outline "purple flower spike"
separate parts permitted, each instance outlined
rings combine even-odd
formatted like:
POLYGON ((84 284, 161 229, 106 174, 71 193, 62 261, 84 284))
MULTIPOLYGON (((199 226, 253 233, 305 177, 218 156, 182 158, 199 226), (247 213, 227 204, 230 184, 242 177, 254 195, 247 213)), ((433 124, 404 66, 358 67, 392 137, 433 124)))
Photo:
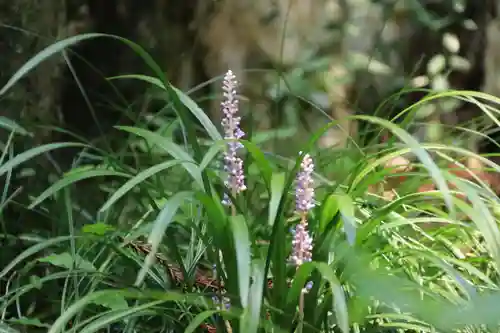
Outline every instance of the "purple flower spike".
POLYGON ((297 183, 296 190, 296 211, 301 214, 305 215, 308 211, 314 207, 314 190, 313 185, 312 174, 314 170, 314 164, 309 154, 305 154, 301 164, 301 169, 296 178, 297 183))
MULTIPOLYGON (((235 75, 229 69, 224 78, 222 90, 223 89, 224 100, 221 104, 221 108, 224 115, 221 123, 224 131, 224 139, 229 140, 237 140, 242 138, 245 134, 240 127, 241 118, 237 116, 239 109, 239 104, 236 91, 238 84, 235 75)), ((238 150, 243 147, 240 142, 234 141, 227 142, 227 148, 224 157, 224 170, 228 173, 228 177, 225 183, 226 188, 234 195, 246 190, 245 181, 243 170, 243 160, 237 156, 238 150)), ((225 192, 223 203, 227 205, 231 204, 230 199, 225 192)))
POLYGON ((294 239, 292 241, 292 250, 291 259, 293 264, 297 266, 297 267, 306 262, 310 262, 312 257, 312 240, 307 229, 307 223, 301 223, 296 226, 295 231, 294 239))
POLYGON ((298 267, 305 262, 311 261, 312 257, 312 238, 308 231, 307 212, 314 207, 314 192, 312 176, 314 169, 314 165, 312 159, 309 154, 305 154, 301 163, 301 167, 296 178, 296 210, 301 216, 300 223, 295 228, 292 233, 293 237, 291 259, 292 263, 298 267))

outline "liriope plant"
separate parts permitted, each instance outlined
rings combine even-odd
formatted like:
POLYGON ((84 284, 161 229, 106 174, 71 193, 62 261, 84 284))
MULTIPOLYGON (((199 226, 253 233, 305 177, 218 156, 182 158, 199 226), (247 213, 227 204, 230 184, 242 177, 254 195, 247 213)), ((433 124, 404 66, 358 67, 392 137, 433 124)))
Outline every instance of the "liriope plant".
MULTIPOLYGON (((118 127, 164 152, 156 165, 140 169, 82 166, 65 174, 32 202, 30 209, 40 208, 47 199, 64 200, 65 213, 54 211, 51 215, 64 216, 73 224, 72 197, 55 195, 62 189, 72 188, 78 181, 95 177, 115 177, 119 186, 112 184, 108 199, 101 207, 93 223, 75 233, 37 242, 0 271, 0 279, 4 280, 40 263, 53 265, 48 274, 28 285, 10 288, 0 299, 2 313, 8 313, 9 320, 21 322, 27 312, 17 306, 23 296, 56 280, 67 286, 56 301, 60 307, 48 316, 46 327, 50 333, 67 331, 96 332, 118 322, 128 331, 196 331, 202 323, 209 322, 218 331, 230 330, 253 333, 257 331, 378 331, 393 327, 403 330, 451 330, 479 324, 497 325, 499 317, 491 311, 498 302, 499 241, 497 222, 498 200, 483 188, 459 181, 438 167, 428 151, 446 160, 450 152, 467 155, 471 152, 441 145, 419 143, 400 128, 383 119, 367 116, 355 116, 357 120, 370 122, 390 130, 405 146, 386 147, 374 156, 355 155, 350 167, 338 167, 332 177, 343 172, 345 179, 330 180, 312 159, 312 148, 322 132, 316 133, 289 162, 261 150, 235 128, 238 106, 234 73, 228 72, 224 83, 226 96, 222 108, 234 119, 223 124, 228 133, 223 137, 193 100, 170 84, 165 73, 139 45, 116 36, 88 34, 62 40, 45 49, 24 65, 0 91, 1 96, 41 61, 75 43, 94 38, 112 38, 127 43, 146 63, 156 76, 128 75, 120 79, 139 79, 160 89, 173 107, 187 133, 184 146, 158 133, 137 127, 118 127), (378 168, 396 156, 412 153, 419 159, 422 172, 405 177, 431 177, 438 187, 423 194, 398 192, 389 202, 368 192, 370 185, 385 180, 378 168), (222 148, 227 160, 225 185, 221 184, 219 171, 209 163, 222 148), (477 251, 471 259, 458 257, 454 243, 469 239, 477 251), (189 113, 196 117, 208 134, 204 142, 196 137, 189 113), (170 187, 174 169, 190 180, 178 190, 170 187), (449 227, 432 232, 418 229, 418 223, 445 223, 449 227), (217 271, 210 279, 192 278, 204 264, 208 275, 213 265, 217 271), (261 247, 252 231, 256 225, 270 231, 259 235, 266 244, 261 247), (448 186, 450 179, 468 196, 462 201, 448 186), (162 264, 167 267, 178 284, 170 285, 163 275, 162 264), (126 223, 118 225, 113 217, 124 214, 126 223), (121 199, 126 196, 132 199, 126 210, 121 199), (288 233, 289 224, 298 222, 293 234, 288 233), (233 153, 243 145, 247 155, 233 153), (314 197, 309 176, 316 179, 314 197), (44 257, 41 252, 50 250, 58 253, 44 257), (453 210, 466 215, 463 222, 453 210), (138 238, 147 238, 140 247, 138 238), (295 208, 291 198, 296 193, 295 208), (76 240, 72 249, 67 243, 76 240), (135 210, 139 217, 127 213, 135 210)), ((63 142, 3 160, 0 176, 10 172, 24 161, 45 151, 71 145, 63 142)), ((422 99, 418 105, 441 97, 499 103, 498 99, 475 92, 445 92, 422 99)), ((344 156, 338 154, 328 163, 345 162, 344 156)), ((332 121, 322 131, 336 125, 332 121)), ((499 166, 487 164, 497 171, 499 166)), ((142 154, 155 154, 146 150, 142 154)))

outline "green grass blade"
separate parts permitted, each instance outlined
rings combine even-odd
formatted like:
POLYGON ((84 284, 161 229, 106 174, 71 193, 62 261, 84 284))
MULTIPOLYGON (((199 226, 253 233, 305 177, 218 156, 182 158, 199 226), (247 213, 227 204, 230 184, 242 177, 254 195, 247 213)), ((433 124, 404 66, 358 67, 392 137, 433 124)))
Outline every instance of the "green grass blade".
POLYGON ((0 128, 3 128, 9 131, 12 131, 18 134, 25 135, 31 135, 31 133, 30 133, 22 127, 12 120, 3 116, 0 116, 0 128))
POLYGON ((263 299, 263 292, 266 278, 265 277, 265 271, 264 273, 265 264, 262 260, 258 260, 253 263, 253 281, 252 285, 250 289, 250 294, 248 308, 244 312, 241 319, 240 324, 240 332, 251 333, 255 333, 258 331, 260 320, 262 303, 263 299))
POLYGON ((64 148, 77 147, 85 147, 85 144, 75 143, 52 143, 29 149, 21 153, 10 159, 0 166, 0 177, 6 173, 17 167, 21 164, 35 157, 53 150, 64 148))
MULTIPOLYGON (((181 101, 177 93, 168 80, 164 72, 161 68, 145 50, 139 45, 125 38, 114 35, 95 33, 90 33, 70 37, 50 45, 38 53, 24 64, 9 80, 0 90, 0 96, 3 95, 15 84, 43 61, 67 48, 85 40, 104 37, 114 39, 122 42, 129 46, 133 51, 141 57, 146 64, 161 81, 174 107, 174 109, 180 118, 187 133, 189 142, 193 149, 195 158, 200 163, 202 155, 196 134, 188 116, 185 113, 184 109, 185 105, 181 101)), ((201 176, 205 191, 209 191, 209 184, 207 175, 203 172, 201 176)))
POLYGON ((186 328, 185 327, 184 333, 192 333, 199 329, 200 325, 207 321, 206 320, 222 311, 218 310, 208 310, 202 312, 198 314, 194 317, 186 328))
POLYGON ((4 323, 1 323, 0 321, 0 333, 20 333, 22 332, 11 327, 4 323))
POLYGON ((221 140, 221 141, 214 142, 214 143, 205 154, 205 155, 202 160, 199 167, 200 171, 204 171, 213 160, 225 147, 226 142, 221 140))
POLYGON ((339 210, 337 196, 336 194, 331 194, 326 198, 321 206, 321 212, 318 231, 322 235, 325 231, 327 226, 332 220, 339 210))
POLYGON ((50 247, 55 245, 59 245, 60 243, 69 242, 72 236, 61 236, 52 238, 42 242, 33 245, 22 252, 12 260, 10 261, 8 265, 4 267, 0 273, 0 279, 2 279, 16 266, 26 259, 50 247))
POLYGON ((97 318, 94 318, 89 324, 82 328, 78 329, 78 333, 91 333, 98 332, 108 327, 112 324, 121 320, 137 317, 146 316, 154 316, 156 312, 150 311, 145 311, 156 306, 164 302, 163 300, 150 302, 119 311, 110 311, 104 314, 97 318))
POLYGON ((203 184, 201 174, 199 169, 195 162, 189 153, 186 152, 183 148, 171 141, 171 140, 151 131, 139 128, 134 127, 122 126, 117 126, 118 129, 134 134, 143 138, 149 143, 158 146, 163 149, 167 152, 174 158, 182 163, 182 165, 200 187, 203 188, 203 184))
POLYGON ((348 242, 352 245, 356 239, 356 228, 355 211, 355 207, 353 202, 350 196, 346 195, 338 195, 337 198, 338 202, 337 206, 339 207, 340 213, 343 221, 344 231, 347 237, 348 242))
POLYGON ((45 200, 50 197, 56 194, 60 190, 77 182, 87 179, 99 177, 121 177, 128 178, 132 177, 128 174, 112 170, 96 169, 91 170, 84 170, 73 172, 67 174, 61 179, 56 182, 44 191, 29 205, 29 209, 33 209, 45 200))
POLYGON ((103 204, 99 210, 101 213, 107 210, 121 198, 125 195, 135 187, 147 179, 160 172, 177 165, 182 163, 182 161, 174 160, 172 161, 167 161, 153 166, 147 169, 142 171, 124 184, 113 193, 107 201, 103 204))
POLYGON ((334 311, 337 321, 339 327, 343 333, 349 333, 349 320, 347 303, 346 296, 342 287, 340 283, 336 277, 331 267, 330 267, 325 263, 316 263, 315 261, 314 265, 319 272, 320 272, 324 279, 328 281, 331 289, 332 289, 333 301, 332 310, 334 311))
MULTIPOLYGON (((179 99, 198 120, 201 124, 207 133, 213 141, 217 141, 222 139, 221 135, 213 123, 204 111, 186 94, 180 90, 175 87, 171 86, 171 88, 176 94, 179 99)), ((143 75, 133 74, 128 75, 122 75, 111 78, 112 79, 135 79, 147 82, 156 86, 166 91, 165 85, 159 79, 152 77, 143 75)))
POLYGON ((151 250, 148 254, 143 265, 136 278, 135 286, 140 286, 144 280, 147 273, 155 260, 158 249, 168 227, 172 222, 178 210, 182 204, 193 197, 193 192, 179 192, 168 199, 154 223, 153 228, 148 238, 148 243, 151 244, 151 250))
POLYGON ((269 203, 268 225, 271 227, 276 223, 280 223, 278 215, 278 209, 280 201, 283 195, 285 183, 285 173, 273 173, 271 180, 271 195, 269 203))
POLYGON ((429 153, 425 150, 420 143, 405 131, 396 125, 386 120, 379 118, 368 116, 360 116, 362 115, 354 117, 357 119, 364 120, 378 125, 388 129, 396 136, 407 145, 420 161, 424 167, 428 170, 438 189, 442 192, 444 200, 452 216, 455 216, 455 209, 453 205, 452 195, 446 181, 439 168, 433 160, 429 153))
MULTIPOLYGON (((473 208, 461 200, 456 199, 456 205, 471 219, 483 236, 489 253, 495 262, 495 268, 500 276, 500 231, 498 228, 498 224, 486 206, 475 192, 476 191, 465 191, 470 198, 473 204, 473 208)), ((458 189, 462 186, 460 181, 456 182, 458 189)))
POLYGON ((48 331, 48 333, 56 333, 65 332, 65 328, 70 320, 75 316, 83 311, 88 304, 93 304, 100 299, 105 298, 109 295, 114 296, 120 296, 126 299, 146 299, 150 298, 163 301, 164 302, 172 301, 177 302, 186 302, 193 304, 200 305, 200 300, 198 295, 192 296, 194 295, 181 294, 170 291, 166 292, 149 292, 133 290, 108 289, 99 291, 86 295, 75 302, 70 306, 57 318, 48 331))
MULTIPOLYGON (((173 105, 174 110, 180 119, 187 134, 187 140, 192 148, 195 162, 200 163, 203 157, 197 135, 193 124, 185 109, 187 106, 182 103, 175 89, 168 80, 166 74, 148 53, 139 45, 129 40, 122 37, 112 35, 108 35, 108 37, 114 38, 123 42, 133 49, 143 60, 153 72, 161 81, 166 91, 170 101, 173 105)), ((205 191, 208 192, 210 188, 210 184, 206 172, 202 172, 201 175, 203 186, 205 191)))
POLYGON ((234 239, 238 279, 239 294, 242 307, 246 309, 248 302, 250 282, 250 272, 251 268, 250 264, 251 256, 250 241, 248 229, 245 219, 240 214, 231 218, 231 227, 233 234, 233 239, 234 239))
POLYGON ((95 38, 107 36, 108 35, 96 33, 91 33, 89 34, 84 34, 70 37, 66 39, 59 41, 48 46, 26 62, 16 72, 0 90, 0 96, 3 95, 11 88, 22 78, 25 76, 41 63, 49 58, 54 55, 62 51, 67 48, 85 40, 93 39, 95 38))
POLYGON ((260 172, 267 187, 270 188, 271 181, 273 169, 272 168, 267 157, 265 155, 254 143, 243 140, 239 140, 244 146, 251 156, 257 165, 260 172))
POLYGON ((296 272, 291 286, 288 290, 286 300, 287 306, 285 309, 286 313, 292 313, 295 311, 299 298, 299 296, 314 268, 313 262, 306 262, 299 267, 296 272))

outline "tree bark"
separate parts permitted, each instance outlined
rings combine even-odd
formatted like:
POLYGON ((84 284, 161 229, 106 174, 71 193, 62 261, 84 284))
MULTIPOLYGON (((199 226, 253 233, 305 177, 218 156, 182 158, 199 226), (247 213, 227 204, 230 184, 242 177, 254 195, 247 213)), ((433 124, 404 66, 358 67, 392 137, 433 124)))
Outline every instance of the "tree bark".
MULTIPOLYGON (((0 62, 0 81, 2 85, 28 60, 37 52, 54 42, 57 38, 66 34, 65 17, 65 0, 44 1, 40 0, 18 0, 16 1, 2 1, 0 8, 0 21, 2 25, 0 29, 0 48, 2 56, 0 62)), ((60 118, 59 87, 61 75, 61 57, 53 57, 38 66, 30 74, 15 85, 2 99, 0 114, 7 117, 30 124, 60 125, 60 118)), ((36 133, 37 140, 43 141, 51 133, 45 129, 37 128, 36 133)))

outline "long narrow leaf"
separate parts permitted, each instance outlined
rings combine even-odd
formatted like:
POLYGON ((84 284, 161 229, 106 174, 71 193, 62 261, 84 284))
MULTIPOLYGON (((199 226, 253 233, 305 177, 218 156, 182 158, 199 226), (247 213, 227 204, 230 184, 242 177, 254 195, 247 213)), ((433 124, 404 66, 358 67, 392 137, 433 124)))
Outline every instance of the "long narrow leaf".
POLYGON ((30 149, 24 152, 19 154, 7 161, 2 165, 0 167, 0 177, 6 173, 17 167, 21 164, 24 163, 33 158, 53 150, 65 148, 76 147, 85 147, 85 145, 78 143, 52 143, 30 149))
POLYGON ((56 194, 60 190, 77 182, 87 179, 98 177, 108 177, 112 176, 115 177, 119 177, 130 178, 131 176, 125 173, 119 172, 112 170, 102 170, 96 169, 94 170, 84 170, 76 172, 72 172, 65 176, 61 179, 56 182, 39 195, 34 201, 30 204, 29 209, 33 209, 45 200, 50 197, 56 194))

